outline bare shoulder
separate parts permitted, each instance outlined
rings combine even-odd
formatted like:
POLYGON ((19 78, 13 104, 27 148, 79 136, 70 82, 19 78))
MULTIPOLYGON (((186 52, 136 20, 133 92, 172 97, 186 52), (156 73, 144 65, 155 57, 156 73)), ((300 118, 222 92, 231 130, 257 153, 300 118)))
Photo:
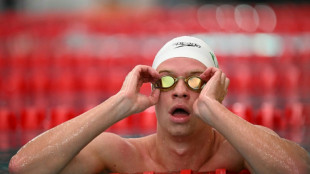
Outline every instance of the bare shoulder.
POLYGON ((89 148, 95 150, 95 154, 97 154, 101 161, 103 161, 106 166, 106 168, 111 169, 115 168, 118 165, 129 157, 132 159, 134 159, 136 155, 136 148, 134 144, 127 138, 124 138, 116 134, 112 133, 107 133, 105 132, 100 135, 96 138, 89 144, 89 148))
POLYGON ((136 147, 126 138, 124 138, 116 134, 104 132, 98 136, 79 152, 79 153, 68 165, 64 170, 63 173, 99 173, 103 171, 113 172, 114 171, 123 171, 121 170, 123 167, 127 167, 131 164, 127 161, 133 161, 137 159, 136 147))
POLYGON ((112 133, 107 133, 105 132, 100 135, 96 138, 89 144, 93 144, 89 146, 95 146, 95 149, 97 149, 101 152, 103 148, 107 148, 111 151, 107 153, 109 153, 113 150, 115 150, 119 152, 125 152, 123 151, 138 153, 136 152, 141 150, 142 149, 140 148, 145 149, 148 144, 153 140, 155 135, 151 135, 142 137, 136 137, 138 138, 132 137, 122 137, 116 134, 112 133))
POLYGON ((148 143, 150 142, 152 136, 148 136, 139 138, 125 138, 113 133, 103 133, 100 135, 90 143, 88 148, 93 150, 93 154, 97 155, 99 161, 101 161, 104 165, 104 169, 112 172, 114 171, 123 172, 127 172, 133 169, 137 169, 137 167, 143 167, 141 164, 146 156, 148 143))

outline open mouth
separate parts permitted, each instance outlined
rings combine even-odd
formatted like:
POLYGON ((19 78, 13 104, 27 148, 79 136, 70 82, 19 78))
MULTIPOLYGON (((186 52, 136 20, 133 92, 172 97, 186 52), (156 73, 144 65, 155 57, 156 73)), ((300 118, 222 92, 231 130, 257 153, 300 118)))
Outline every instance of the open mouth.
POLYGON ((173 116, 181 115, 188 116, 189 114, 189 112, 182 108, 175 108, 172 113, 173 116))
POLYGON ((185 123, 189 121, 190 119, 190 113, 189 109, 184 106, 177 106, 173 107, 170 111, 171 116, 170 119, 172 122, 180 124, 181 123, 185 123))
POLYGON ((190 115, 190 111, 184 106, 177 106, 173 107, 170 111, 170 114, 173 116, 188 116, 190 115))

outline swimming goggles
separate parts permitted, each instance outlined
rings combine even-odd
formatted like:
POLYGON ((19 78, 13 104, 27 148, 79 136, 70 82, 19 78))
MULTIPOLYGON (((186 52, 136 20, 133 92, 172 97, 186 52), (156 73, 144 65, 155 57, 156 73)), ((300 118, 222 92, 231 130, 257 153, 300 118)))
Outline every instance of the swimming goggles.
POLYGON ((176 78, 168 75, 164 76, 162 76, 159 80, 154 83, 153 84, 154 87, 159 89, 162 91, 168 91, 174 88, 176 85, 179 79, 184 79, 184 81, 188 88, 194 91, 200 92, 202 89, 205 83, 200 77, 196 76, 190 76, 186 78, 182 77, 180 77, 176 78))

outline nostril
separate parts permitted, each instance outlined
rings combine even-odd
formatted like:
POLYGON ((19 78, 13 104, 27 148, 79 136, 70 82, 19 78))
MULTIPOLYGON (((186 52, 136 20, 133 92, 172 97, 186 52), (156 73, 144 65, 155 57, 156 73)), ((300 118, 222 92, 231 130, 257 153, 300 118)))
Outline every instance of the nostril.
POLYGON ((173 93, 172 94, 174 98, 187 98, 189 97, 188 92, 189 89, 187 87, 185 83, 186 82, 182 83, 178 82, 173 90, 173 93))
POLYGON ((187 94, 183 94, 175 93, 174 92, 173 97, 178 98, 188 98, 188 95, 187 94))

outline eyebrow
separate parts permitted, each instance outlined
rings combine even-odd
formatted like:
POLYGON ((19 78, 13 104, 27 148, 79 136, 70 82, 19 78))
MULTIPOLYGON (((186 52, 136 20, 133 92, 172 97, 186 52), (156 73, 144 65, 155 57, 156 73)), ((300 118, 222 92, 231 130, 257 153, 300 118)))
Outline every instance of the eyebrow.
MULTIPOLYGON (((193 71, 192 71, 188 73, 186 73, 187 77, 189 75, 202 74, 203 72, 199 70, 195 70, 193 71)), ((165 73, 172 74, 172 75, 176 73, 173 72, 168 70, 162 70, 158 72, 160 73, 158 74, 162 73, 165 73)))
POLYGON ((192 71, 188 74, 191 75, 198 74, 202 74, 204 72, 202 71, 196 70, 198 71, 192 71))
POLYGON ((162 73, 174 74, 172 73, 174 72, 167 70, 163 70, 159 71, 159 74, 162 73))

